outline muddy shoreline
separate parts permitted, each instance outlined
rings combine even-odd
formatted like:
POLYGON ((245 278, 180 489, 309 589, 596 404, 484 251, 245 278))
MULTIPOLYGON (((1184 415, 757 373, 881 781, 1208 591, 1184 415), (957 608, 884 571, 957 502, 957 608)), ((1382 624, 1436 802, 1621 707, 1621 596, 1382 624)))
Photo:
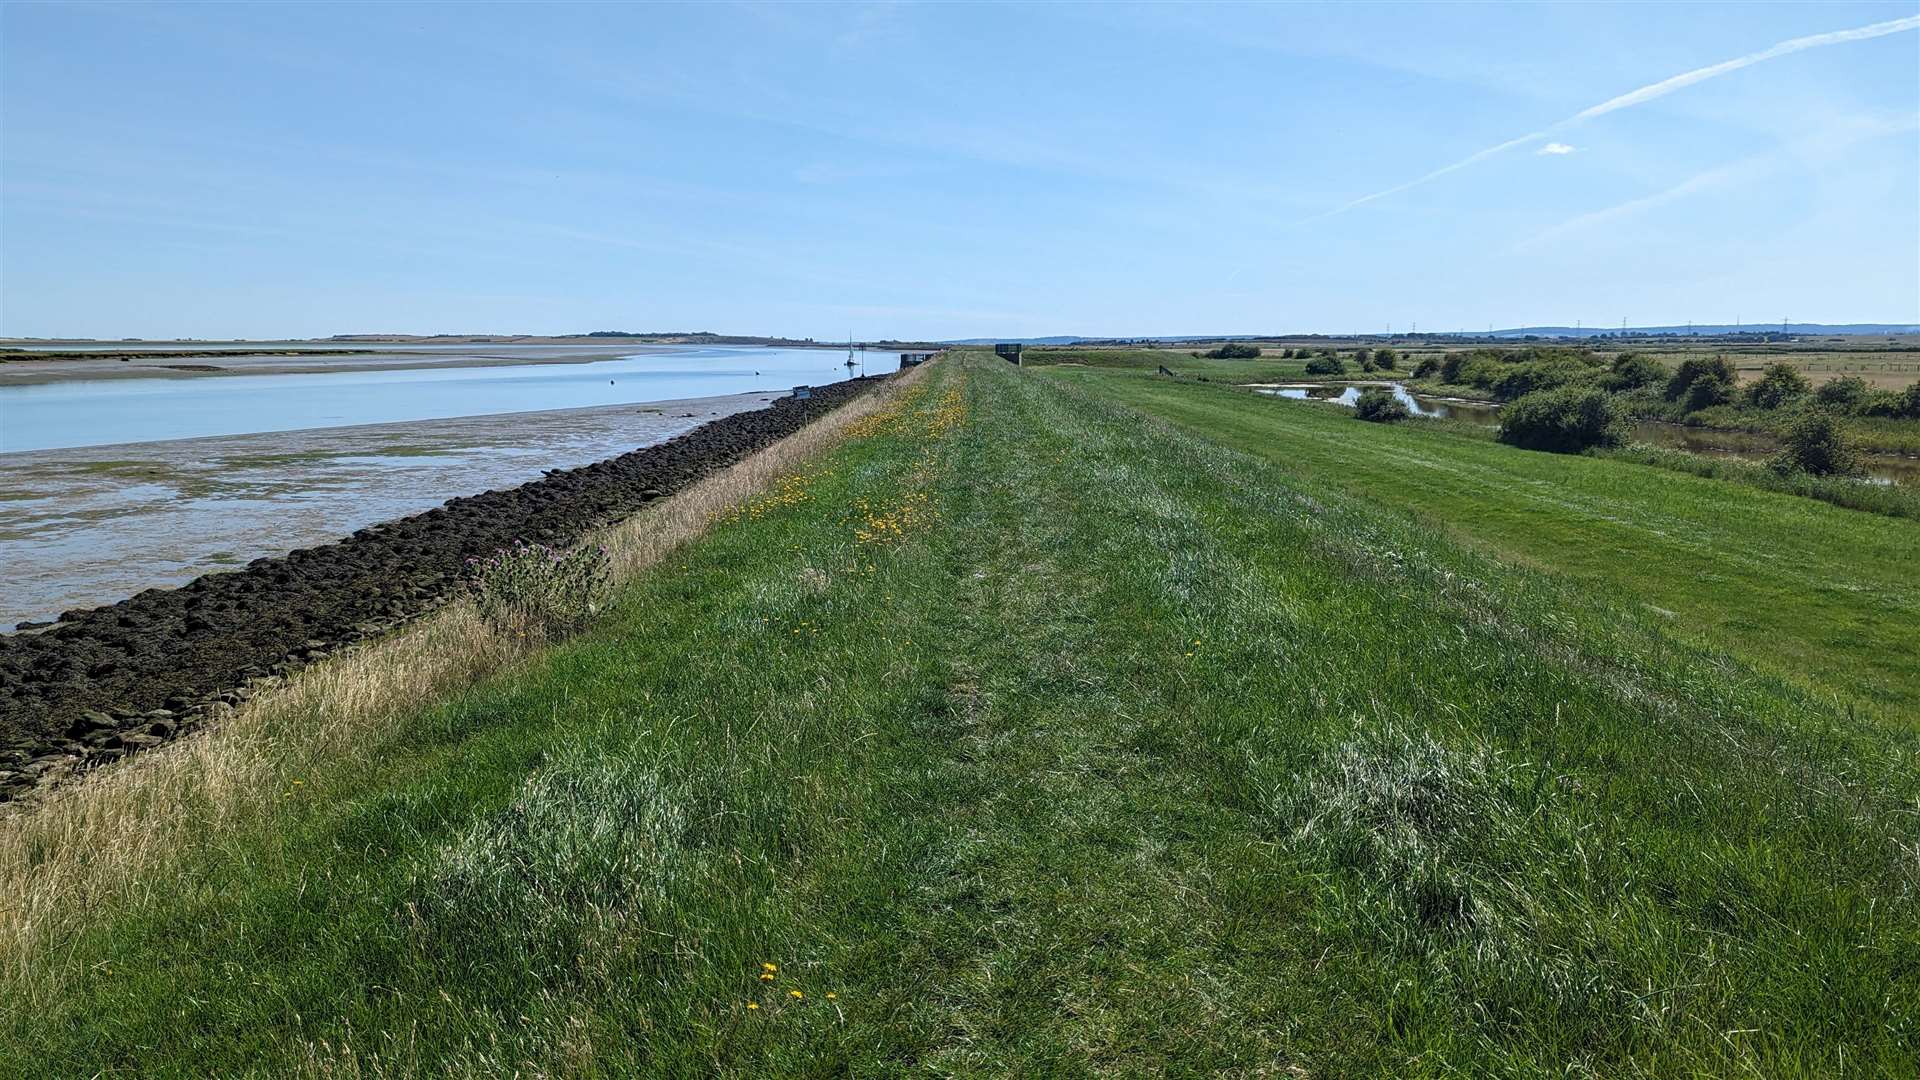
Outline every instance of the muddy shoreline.
POLYGON ((353 349, 249 349, 142 352, 125 358, 106 352, 85 355, 63 353, 53 358, 17 353, 0 359, 0 386, 25 386, 64 382, 136 378, 188 379, 241 375, 322 374, 339 372, 490 367, 535 364, 585 364, 662 350, 663 346, 631 343, 627 345, 544 346, 514 351, 488 349, 484 344, 467 349, 383 349, 376 346, 353 349))
POLYGON ((466 559, 523 541, 561 545, 624 517, 754 453, 885 380, 874 376, 815 388, 810 400, 779 399, 766 408, 733 413, 671 440, 514 487, 454 499, 423 513, 358 530, 346 539, 254 561, 239 570, 204 575, 176 589, 149 589, 113 605, 64 613, 56 624, 39 631, 0 634, 0 803, 55 777, 162 743, 198 725, 216 708, 248 697, 248 684, 285 674, 342 646, 377 635, 430 609, 460 587, 466 559))
POLYGON ((508 487, 539 478, 548 469, 577 467, 676 436, 727 414, 766 406, 782 394, 765 391, 643 403, 17 452, 0 454, 0 565, 10 571, 0 593, 0 630, 22 621, 51 619, 61 611, 110 603, 148 587, 182 585, 195 577, 340 537, 358 528, 440 506, 448 493, 508 487))

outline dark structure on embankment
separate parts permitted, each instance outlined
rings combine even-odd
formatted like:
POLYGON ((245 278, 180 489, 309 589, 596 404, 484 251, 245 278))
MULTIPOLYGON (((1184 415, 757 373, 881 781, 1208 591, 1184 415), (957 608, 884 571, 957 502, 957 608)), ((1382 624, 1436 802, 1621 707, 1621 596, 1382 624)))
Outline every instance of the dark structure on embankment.
POLYGON ((241 700, 252 680, 285 673, 355 640, 375 635, 425 610, 461 586, 467 559, 524 541, 563 546, 754 453, 883 381, 875 376, 814 388, 810 397, 781 399, 765 409, 733 414, 666 442, 576 469, 556 471, 519 487, 455 499, 424 513, 360 530, 344 540, 256 561, 237 571, 208 574, 176 589, 150 589, 113 605, 67 613, 42 632, 0 635, 0 802, 35 786, 50 769, 98 763, 159 743, 196 724, 215 703, 241 700))

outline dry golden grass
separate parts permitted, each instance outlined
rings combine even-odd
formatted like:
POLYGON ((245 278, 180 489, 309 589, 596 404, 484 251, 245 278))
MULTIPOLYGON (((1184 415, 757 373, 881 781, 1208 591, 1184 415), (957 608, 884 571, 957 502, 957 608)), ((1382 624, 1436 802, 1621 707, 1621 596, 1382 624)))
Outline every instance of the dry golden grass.
MULTIPOLYGON (((524 660, 531 650, 489 630, 466 600, 450 603, 393 635, 310 666, 225 714, 206 730, 163 749, 97 770, 0 821, 0 996, 48 986, 49 951, 88 921, 91 907, 104 902, 138 903, 153 873, 184 852, 220 844, 223 836, 256 820, 304 776, 368 763, 384 752, 393 717, 524 660), (31 965, 43 978, 25 978, 31 965)), ((923 365, 876 389, 765 450, 587 539, 608 548, 615 583, 632 579, 705 532, 716 519, 854 433, 855 424, 883 410, 923 378, 923 365)))

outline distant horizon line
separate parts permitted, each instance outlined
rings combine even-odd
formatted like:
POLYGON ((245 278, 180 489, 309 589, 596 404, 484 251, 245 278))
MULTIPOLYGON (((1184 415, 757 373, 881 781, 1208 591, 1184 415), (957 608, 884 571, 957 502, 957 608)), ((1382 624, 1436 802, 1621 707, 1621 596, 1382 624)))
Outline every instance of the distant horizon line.
MULTIPOLYGON (((886 342, 962 345, 995 342, 1061 344, 1138 341, 1177 342, 1272 340, 1299 338, 1401 339, 1410 338, 1473 338, 1533 336, 1575 337, 1668 336, 1789 333, 1864 336, 1920 333, 1920 320, 1904 321, 1828 323, 1789 321, 1773 322, 1664 324, 1621 327, 1549 324, 1471 329, 1464 328, 1421 330, 1413 323, 1406 329, 1332 331, 1308 330, 1251 333, 1023 335, 956 337, 897 337, 853 338, 852 345, 886 342)), ((847 343, 846 339, 686 330, 682 331, 533 333, 463 332, 418 333, 397 331, 340 333, 323 336, 252 337, 212 337, 190 336, 144 337, 0 336, 0 343, 75 344, 264 343, 299 343, 376 344, 406 340, 492 339, 641 340, 676 338, 732 339, 740 342, 795 343, 830 347, 847 343)))

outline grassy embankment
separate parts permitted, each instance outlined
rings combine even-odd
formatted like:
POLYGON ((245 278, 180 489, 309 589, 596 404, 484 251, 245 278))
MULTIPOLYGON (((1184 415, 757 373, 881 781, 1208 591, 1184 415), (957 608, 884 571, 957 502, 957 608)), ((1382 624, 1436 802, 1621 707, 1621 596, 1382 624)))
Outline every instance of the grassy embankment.
MULTIPOLYGON (((1367 373, 1351 362, 1349 350, 1336 350, 1348 361, 1346 374, 1329 376, 1305 373, 1305 359, 1281 359, 1270 346, 1268 355, 1256 360, 1218 360, 1192 356, 1192 350, 1140 349, 1032 349, 1022 358, 1028 366, 1087 366, 1108 369, 1155 371, 1161 364, 1180 375, 1214 382, 1247 383, 1394 380, 1418 394, 1498 402, 1497 395, 1470 384, 1441 382, 1437 377, 1411 378, 1421 356, 1472 350, 1458 349, 1409 353, 1400 349, 1396 369, 1367 373)), ((1718 406, 1687 415, 1655 397, 1655 401, 1629 403, 1629 408, 1650 420, 1681 423, 1710 430, 1761 436, 1776 445, 1797 414, 1791 409, 1758 409, 1718 406)), ((1843 419, 1850 441, 1864 452, 1920 457, 1920 421, 1879 416, 1846 415, 1843 419)), ((1806 361, 1789 350, 1758 357, 1742 357, 1738 375, 1749 380, 1766 362, 1785 361, 1803 367, 1817 384, 1842 367, 1869 367, 1873 385, 1891 390, 1915 381, 1910 371, 1920 370, 1904 352, 1900 361, 1848 366, 1828 360, 1806 361)))
POLYGON ((1406 510, 1507 561, 1564 572, 1604 595, 1670 614, 1678 629, 1730 647, 1804 682, 1888 715, 1920 718, 1920 546, 1915 523, 1621 460, 1537 453, 1417 425, 1362 424, 1345 411, 1119 371, 1056 369, 1047 376, 1170 421, 1381 504, 1406 510))
POLYGON ((1162 365, 1183 376, 1232 383, 1311 382, 1322 380, 1304 373, 1305 359, 1283 359, 1271 354, 1256 360, 1226 360, 1192 356, 1193 350, 1149 349, 1029 349, 1022 355, 1023 364, 1028 367, 1081 366, 1154 372, 1162 365))
POLYGON ((1893 1074, 1909 1066, 1920 1031, 1914 730, 1869 722, 1555 579, 1494 563, 1349 493, 1343 477, 1219 445, 1097 400, 1129 376, 1022 372, 987 358, 933 368, 927 391, 628 588, 601 627, 437 705, 394 715, 380 756, 311 770, 75 920, 70 932, 16 941, 1 984, 0 1072, 502 1073, 1074 1073, 1092 1070, 1331 1074, 1893 1074))
MULTIPOLYGON (((1155 371, 1163 364, 1181 377, 1224 383, 1398 381, 1414 392, 1431 396, 1492 400, 1471 385, 1446 384, 1434 379, 1411 379, 1414 362, 1403 357, 1396 370, 1365 373, 1353 367, 1342 376, 1306 375, 1303 360, 1266 359, 1250 361, 1196 359, 1185 353, 1174 359, 1165 350, 1035 350, 1026 354, 1029 367, 1082 366, 1113 370, 1155 371)), ((1865 483, 1850 478, 1776 474, 1765 463, 1732 460, 1656 446, 1637 444, 1610 454, 1643 464, 1825 501, 1839 506, 1920 520, 1920 493, 1907 488, 1865 483)), ((1718 408, 1699 415, 1722 418, 1707 426, 1724 433, 1726 443, 1766 453, 1777 448, 1792 412, 1718 408)), ((1878 417, 1846 417, 1850 439, 1862 449, 1885 453, 1920 453, 1920 422, 1878 417)), ((1456 435, 1492 439, 1492 428, 1464 422, 1427 420, 1420 430, 1447 430, 1456 435)))

